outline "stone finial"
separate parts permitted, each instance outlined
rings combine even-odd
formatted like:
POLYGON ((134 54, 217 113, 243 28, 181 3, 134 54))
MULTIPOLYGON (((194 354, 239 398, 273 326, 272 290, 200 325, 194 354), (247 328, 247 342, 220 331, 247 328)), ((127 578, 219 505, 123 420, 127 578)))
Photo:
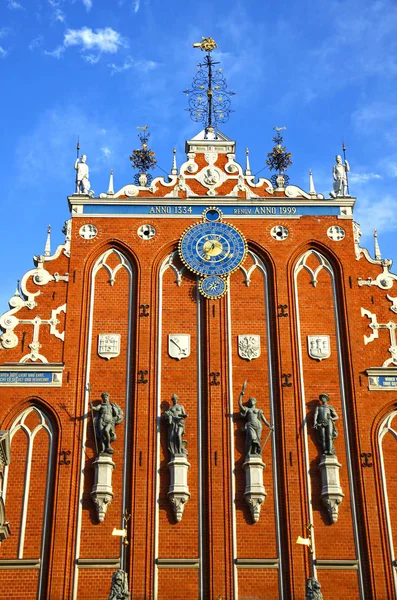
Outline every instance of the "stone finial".
POLYGON ((375 229, 373 230, 374 242, 374 249, 375 259, 377 260, 381 260, 382 258, 380 249, 378 241, 377 230, 375 229))
POLYGON ((173 148, 173 156, 171 174, 173 175, 177 175, 178 173, 176 158, 176 148, 173 148))
POLYGON ((47 257, 51 256, 51 227, 52 226, 48 225, 47 232, 47 237, 44 252, 44 256, 47 257))
POLYGON ((245 173, 243 173, 247 176, 250 176, 251 174, 250 164, 249 157, 249 150, 250 149, 246 148, 246 164, 245 173))
POLYGON ((316 196, 316 191, 315 189, 313 177, 312 171, 310 168, 309 173, 309 194, 312 196, 316 196))
POLYGON ((107 195, 114 195, 114 191, 113 174, 113 169, 110 169, 109 184, 108 188, 107 195))

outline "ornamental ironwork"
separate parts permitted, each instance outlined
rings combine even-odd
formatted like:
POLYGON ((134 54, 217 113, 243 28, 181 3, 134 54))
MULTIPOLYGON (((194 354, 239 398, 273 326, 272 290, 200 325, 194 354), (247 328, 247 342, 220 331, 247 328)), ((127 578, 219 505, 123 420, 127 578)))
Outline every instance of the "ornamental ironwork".
POLYGON ((157 162, 154 151, 151 150, 148 146, 148 141, 150 137, 150 133, 148 131, 148 124, 143 127, 138 127, 136 128, 142 131, 137 135, 141 143, 141 148, 133 150, 130 159, 132 167, 138 170, 138 172, 134 177, 134 183, 139 186, 143 186, 150 185, 153 177, 148 173, 149 169, 154 169, 157 162))
POLYGON ((276 134, 272 139, 275 145, 270 153, 268 153, 266 163, 271 171, 275 170, 277 173, 270 178, 274 187, 284 187, 288 185, 289 179, 285 172, 290 165, 292 165, 291 153, 287 151, 287 147, 283 146, 283 138, 280 131, 287 128, 285 127, 274 127, 276 134), (280 176, 283 178, 282 185, 280 185, 280 176))
POLYGON ((212 58, 211 53, 217 46, 216 42, 211 38, 203 38, 202 42, 196 43, 192 45, 206 52, 204 61, 198 64, 198 71, 193 80, 191 88, 184 91, 188 99, 189 107, 185 110, 189 110, 192 121, 203 123, 205 127, 206 137, 210 134, 216 138, 216 134, 219 124, 227 122, 232 111, 230 107, 231 103, 231 96, 236 94, 232 91, 227 89, 227 83, 221 68, 215 68, 219 63, 212 58))

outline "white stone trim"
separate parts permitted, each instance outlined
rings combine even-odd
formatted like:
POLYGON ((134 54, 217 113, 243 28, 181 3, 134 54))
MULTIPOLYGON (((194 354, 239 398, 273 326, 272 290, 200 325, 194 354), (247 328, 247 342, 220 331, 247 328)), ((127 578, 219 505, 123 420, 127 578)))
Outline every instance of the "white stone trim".
MULTIPOLYGON (((97 273, 102 267, 106 269, 110 277, 109 285, 114 285, 117 272, 122 268, 125 268, 129 274, 130 282, 130 304, 132 295, 133 283, 133 274, 131 266, 129 262, 120 251, 114 248, 110 248, 98 258, 93 268, 91 275, 91 286, 89 304, 88 328, 86 342, 87 356, 86 361, 84 379, 84 403, 83 414, 87 414, 89 409, 89 392, 86 385, 90 383, 91 361, 92 348, 97 344, 92 335, 93 329, 95 292, 95 282, 97 273), (112 269, 106 264, 106 260, 113 252, 120 258, 120 264, 112 269)), ((76 534, 72 596, 72 600, 77 600, 78 584, 78 561, 80 558, 80 550, 82 519, 82 501, 84 486, 85 454, 85 450, 87 439, 87 433, 88 419, 83 419, 83 424, 81 441, 80 462, 79 491, 79 498, 77 511, 76 528, 76 534)), ((125 435, 126 439, 129 424, 127 418, 124 419, 125 435)), ((123 484, 125 481, 125 468, 126 456, 124 453, 123 480, 123 484)), ((127 394, 129 389, 129 382, 127 379, 127 394)), ((129 367, 127 363, 127 376, 129 373, 129 367)), ((123 506, 124 508, 125 497, 123 494, 123 506)))
MULTIPOLYGON (((23 430, 28 439, 25 474, 25 483, 22 504, 22 513, 19 537, 16 563, 20 560, 24 560, 24 547, 27 519, 29 507, 29 497, 31 477, 31 466, 34 447, 34 441, 37 434, 43 428, 47 433, 49 440, 47 473, 45 495, 45 505, 43 519, 42 536, 40 558, 36 559, 40 565, 33 568, 40 568, 38 580, 38 593, 37 597, 41 597, 41 591, 43 583, 43 558, 46 547, 46 539, 48 530, 49 506, 50 489, 53 483, 52 479, 54 447, 53 430, 50 422, 48 418, 42 410, 36 406, 29 406, 16 419, 10 429, 10 436, 11 444, 14 436, 19 430, 23 430), (25 423, 26 418, 34 411, 39 417, 40 421, 33 430, 30 430, 25 423)), ((2 492, 5 505, 8 480, 9 467, 6 467, 4 473, 3 491, 2 492)))
POLYGON ((394 588, 394 598, 397 598, 397 579, 396 558, 395 545, 393 537, 391 518, 389 507, 389 500, 386 475, 385 470, 383 448, 383 439, 386 434, 389 433, 397 440, 397 428, 392 428, 392 422, 397 414, 397 410, 395 410, 384 419, 379 429, 378 436, 379 459, 381 471, 381 482, 385 501, 384 506, 386 515, 387 533, 390 556, 390 561, 392 568, 394 588))
MULTIPOLYGON (((308 250, 298 259, 294 271, 294 289, 298 354, 300 375, 299 380, 301 392, 303 424, 302 422, 306 473, 306 483, 308 498, 308 522, 313 524, 312 494, 308 445, 307 416, 302 354, 302 344, 300 322, 298 286, 297 278, 300 271, 304 268, 311 273, 313 278, 313 271, 305 263, 310 254, 315 254, 319 260, 321 268, 325 268, 330 275, 332 287, 337 348, 341 399, 342 403, 342 412, 346 449, 346 461, 348 470, 349 488, 351 499, 352 522, 355 546, 358 560, 358 581, 361 600, 365 600, 365 594, 361 564, 361 560, 356 509, 356 505, 354 485, 354 477, 352 468, 351 457, 349 429, 347 418, 345 390, 340 335, 340 327, 334 273, 331 265, 327 259, 316 250, 308 250)), ((311 532, 312 544, 312 565, 313 577, 317 578, 317 572, 315 538, 315 531, 313 528, 311 532)), ((315 275, 322 269, 315 269, 315 275)))

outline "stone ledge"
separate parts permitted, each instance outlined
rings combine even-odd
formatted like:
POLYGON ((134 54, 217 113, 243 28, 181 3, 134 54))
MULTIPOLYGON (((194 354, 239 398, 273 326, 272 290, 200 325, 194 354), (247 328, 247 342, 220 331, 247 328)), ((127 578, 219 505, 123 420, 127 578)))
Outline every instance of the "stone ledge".
POLYGON ((0 570, 11 569, 39 569, 41 562, 40 558, 36 559, 0 559, 0 570))
POLYGON ((359 560, 348 560, 318 559, 314 561, 314 563, 318 569, 343 570, 358 570, 359 560))
POLYGON ((257 568, 266 569, 279 569, 279 558, 268 558, 270 559, 262 558, 239 558, 235 560, 237 568, 248 568, 259 569, 257 568))
POLYGON ((155 562, 158 568, 193 568, 198 569, 200 565, 200 559, 198 558, 189 559, 175 558, 157 558, 155 562))
POLYGON ((120 569, 120 558, 80 558, 76 560, 76 564, 79 569, 92 569, 105 568, 120 569))

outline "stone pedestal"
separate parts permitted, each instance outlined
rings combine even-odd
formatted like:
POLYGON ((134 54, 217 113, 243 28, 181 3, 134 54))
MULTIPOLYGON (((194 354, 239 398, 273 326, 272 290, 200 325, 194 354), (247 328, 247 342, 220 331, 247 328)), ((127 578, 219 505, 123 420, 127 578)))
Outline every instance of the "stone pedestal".
POLYGON ((187 475, 190 465, 185 455, 174 455, 168 465, 170 472, 170 485, 168 495, 174 511, 175 517, 177 522, 181 521, 185 506, 190 496, 187 480, 187 475))
POLYGON ((337 522, 339 506, 344 497, 340 484, 339 471, 342 465, 338 461, 336 455, 324 455, 323 453, 319 464, 322 480, 322 486, 321 495, 322 501, 328 512, 331 522, 333 523, 337 522))
POLYGON ((243 467, 245 472, 246 484, 244 495, 250 509, 252 516, 254 522, 258 522, 262 505, 267 496, 263 482, 263 473, 265 466, 260 456, 251 456, 244 462, 243 467))
POLYGON ((93 463, 95 471, 95 482, 92 490, 91 495, 96 506, 97 514, 99 522, 103 522, 109 505, 113 498, 112 483, 112 473, 115 467, 115 464, 109 454, 101 454, 95 459, 93 463))

